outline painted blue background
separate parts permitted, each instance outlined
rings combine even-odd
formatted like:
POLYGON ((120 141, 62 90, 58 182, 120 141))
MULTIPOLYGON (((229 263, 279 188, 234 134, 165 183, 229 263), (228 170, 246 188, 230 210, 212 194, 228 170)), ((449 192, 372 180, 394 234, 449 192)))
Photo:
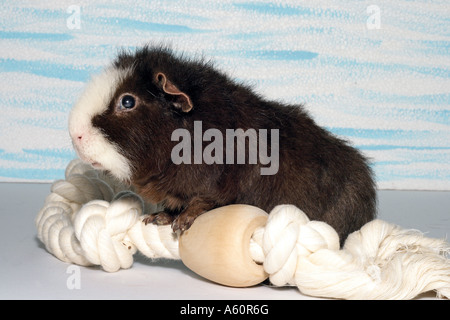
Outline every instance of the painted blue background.
POLYGON ((372 159, 379 189, 407 189, 450 190, 450 5, 449 1, 320 1, 177 1, 33 1, 2 1, 0 16, 0 181, 42 182, 62 178, 67 163, 75 156, 67 132, 68 113, 91 74, 97 72, 114 57, 119 47, 133 48, 149 41, 171 43, 173 47, 190 55, 202 55, 212 58, 218 67, 237 79, 253 85, 258 92, 270 98, 290 103, 303 103, 319 124, 348 139, 372 159))

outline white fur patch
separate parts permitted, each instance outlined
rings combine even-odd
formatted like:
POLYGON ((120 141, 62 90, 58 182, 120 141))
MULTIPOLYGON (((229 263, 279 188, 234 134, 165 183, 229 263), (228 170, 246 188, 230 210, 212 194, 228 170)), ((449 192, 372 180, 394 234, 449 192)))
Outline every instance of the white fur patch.
POLYGON ((119 70, 113 67, 109 67, 100 74, 92 78, 72 110, 69 117, 69 132, 75 148, 81 159, 103 169, 109 170, 113 175, 122 180, 129 180, 131 176, 131 168, 129 162, 119 151, 118 146, 107 140, 100 130, 92 125, 92 121, 93 117, 106 111, 115 91, 121 80, 129 74, 130 70, 119 70))

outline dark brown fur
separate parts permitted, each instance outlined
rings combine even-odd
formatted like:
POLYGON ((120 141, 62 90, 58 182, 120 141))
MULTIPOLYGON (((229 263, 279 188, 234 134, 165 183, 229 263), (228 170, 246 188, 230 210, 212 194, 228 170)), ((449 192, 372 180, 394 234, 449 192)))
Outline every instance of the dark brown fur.
POLYGON ((133 165, 131 183, 145 199, 155 202, 164 202, 166 211, 151 218, 146 222, 173 223, 173 229, 187 229, 198 215, 213 208, 235 203, 248 204, 260 207, 268 212, 277 204, 294 204, 305 212, 310 219, 324 221, 335 228, 342 242, 348 235, 375 217, 376 207, 376 193, 371 172, 366 160, 358 151, 316 124, 301 105, 287 105, 267 100, 257 95, 248 87, 237 83, 215 69, 208 62, 191 60, 175 56, 169 49, 161 47, 145 47, 133 53, 122 52, 113 64, 118 68, 134 67, 134 73, 119 86, 107 112, 93 118, 93 125, 102 129, 107 138, 118 146, 133 165), (171 133, 178 128, 185 128, 193 134, 193 121, 202 121, 203 132, 210 128, 217 128, 225 134, 226 129, 271 129, 279 129, 279 169, 276 175, 260 175, 261 164, 174 164, 171 159, 171 150, 179 141, 171 141, 171 133), (157 78, 157 73, 163 73, 172 84, 191 99, 194 108, 186 113, 176 103, 181 96, 166 94, 157 78), (116 113, 117 99, 124 91, 139 97, 139 102, 133 110, 116 113))

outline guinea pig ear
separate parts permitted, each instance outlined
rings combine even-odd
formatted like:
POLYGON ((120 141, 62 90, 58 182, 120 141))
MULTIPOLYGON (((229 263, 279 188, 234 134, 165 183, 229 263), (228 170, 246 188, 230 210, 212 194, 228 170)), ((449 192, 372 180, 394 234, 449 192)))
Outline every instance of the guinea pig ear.
POLYGON ((180 109, 184 112, 189 112, 193 107, 192 101, 188 95, 181 91, 169 80, 167 78, 165 74, 160 72, 156 74, 156 80, 164 92, 175 97, 173 104, 176 108, 180 109))

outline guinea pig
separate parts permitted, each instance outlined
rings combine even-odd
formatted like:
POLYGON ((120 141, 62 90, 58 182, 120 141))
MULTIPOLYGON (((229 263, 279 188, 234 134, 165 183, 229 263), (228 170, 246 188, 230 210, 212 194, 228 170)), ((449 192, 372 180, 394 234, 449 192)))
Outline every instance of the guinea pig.
POLYGON ((350 233, 358 229, 376 216, 376 192, 372 172, 367 159, 350 144, 317 125, 302 105, 290 105, 268 100, 254 92, 251 87, 237 82, 203 59, 193 59, 174 53, 169 47, 147 45, 132 52, 121 51, 113 62, 101 73, 91 79, 69 115, 69 131, 75 149, 81 159, 127 183, 147 201, 163 204, 165 210, 146 218, 145 223, 171 224, 174 231, 187 230, 199 215, 214 208, 231 204, 250 204, 269 212, 278 204, 293 204, 305 212, 311 220, 325 221, 336 230, 342 243, 350 233))

